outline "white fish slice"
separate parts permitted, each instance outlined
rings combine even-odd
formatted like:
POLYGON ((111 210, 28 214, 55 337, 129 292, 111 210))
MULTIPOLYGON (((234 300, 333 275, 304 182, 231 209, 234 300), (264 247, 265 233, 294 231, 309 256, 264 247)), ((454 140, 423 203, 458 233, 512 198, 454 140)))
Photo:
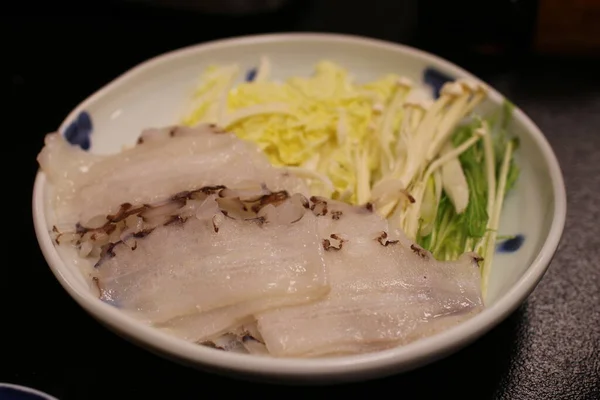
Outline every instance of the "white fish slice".
POLYGON ((147 140, 136 146, 116 154, 105 156, 91 154, 71 145, 58 133, 47 135, 44 147, 38 157, 39 164, 52 184, 55 195, 55 208, 57 221, 60 226, 73 226, 78 222, 84 224, 98 215, 115 214, 122 203, 142 204, 159 202, 178 192, 214 184, 231 186, 249 180, 254 180, 267 185, 273 190, 286 190, 307 192, 302 181, 271 166, 266 158, 254 144, 239 139, 232 134, 222 132, 204 124, 195 128, 178 128, 180 133, 172 135, 163 132, 174 132, 166 128, 147 131, 144 136, 147 140))
MULTIPOLYGON (((218 221, 202 213, 204 219, 190 218, 184 223, 159 227, 130 246, 121 243, 112 249, 113 257, 103 259, 97 269, 97 279, 104 300, 109 301, 151 323, 163 323, 175 318, 198 314, 171 324, 175 330, 180 329, 181 335, 191 340, 199 340, 223 331, 265 308, 303 302, 324 296, 329 290, 321 245, 317 231, 316 216, 308 212, 296 223, 271 223, 269 214, 265 223, 235 220, 218 214, 218 221)), ((277 211, 286 207, 273 207, 277 211)))
POLYGON ((239 326, 221 335, 202 341, 198 341, 199 344, 225 351, 264 356, 270 356, 256 326, 256 321, 253 321, 239 326))
MULTIPOLYGON (((330 276, 331 291, 325 299, 307 304, 267 311, 257 315, 258 327, 270 353, 276 356, 309 357, 339 354, 350 354, 390 347, 426 336, 436 331, 435 324, 449 324, 448 316, 455 320, 482 308, 482 303, 479 286, 480 273, 471 256, 467 255, 455 262, 442 263, 433 259, 430 254, 402 238, 394 239, 391 234, 385 235, 387 225, 377 214, 361 212, 344 212, 338 219, 331 218, 329 213, 318 218, 322 240, 330 240, 330 250, 325 252, 325 259, 330 276), (342 239, 341 246, 330 238, 332 234, 342 239)), ((332 210, 332 202, 327 207, 332 210)))
MULTIPOLYGON (((243 302, 235 305, 218 308, 207 312, 201 312, 172 319, 164 323, 156 324, 156 326, 182 339, 193 342, 201 342, 229 332, 236 327, 250 324, 254 319, 252 315, 268 310, 291 305, 303 304, 322 297, 326 294, 327 288, 309 293, 289 294, 282 296, 268 296, 255 300, 243 302)), ((259 336, 252 332, 254 337, 259 336)))

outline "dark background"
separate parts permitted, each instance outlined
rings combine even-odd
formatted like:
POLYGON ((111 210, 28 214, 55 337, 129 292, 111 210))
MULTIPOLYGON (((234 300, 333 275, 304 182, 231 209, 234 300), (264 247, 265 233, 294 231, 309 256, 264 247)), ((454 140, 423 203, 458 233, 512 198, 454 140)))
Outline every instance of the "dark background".
MULTIPOLYGON (((0 381, 38 388, 62 399, 158 398, 187 399, 225 395, 330 395, 391 396, 402 398, 523 399, 600 399, 600 115, 600 52, 593 42, 599 38, 588 33, 589 42, 575 40, 572 45, 553 46, 536 27, 549 25, 551 34, 561 37, 551 23, 540 24, 540 1, 405 1, 383 0, 357 1, 292 1, 283 8, 266 14, 237 16, 205 14, 188 5, 187 9, 153 7, 150 1, 24 1, 0 5, 1 77, 5 102, 0 114, 8 119, 2 151, 5 214, 0 269, 0 381), (367 383, 321 388, 291 388, 245 383, 202 373, 163 360, 132 345, 104 329, 76 305, 53 277, 37 246, 31 219, 31 188, 37 167, 35 160, 45 133, 55 130, 70 110, 94 91, 134 65, 163 52, 212 39, 247 34, 283 31, 318 31, 352 33, 409 44, 439 54, 463 66, 497 88, 532 117, 549 139, 562 165, 568 192, 569 211, 562 243, 547 274, 530 298, 501 325, 461 352, 435 364, 407 374, 367 383)), ((593 4, 598 16, 598 1, 576 1, 571 4, 593 4)), ((576 20, 571 26, 583 26, 576 20)))

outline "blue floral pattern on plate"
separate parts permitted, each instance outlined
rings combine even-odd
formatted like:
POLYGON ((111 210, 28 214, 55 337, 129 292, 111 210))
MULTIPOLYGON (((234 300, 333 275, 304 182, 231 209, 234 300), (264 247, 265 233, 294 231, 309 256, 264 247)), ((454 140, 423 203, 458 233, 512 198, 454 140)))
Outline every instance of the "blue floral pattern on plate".
POLYGON ((454 80, 452 77, 434 68, 428 67, 423 72, 423 81, 426 85, 430 86, 433 90, 433 95, 436 99, 439 97, 442 86, 447 82, 454 80))
POLYGON ((496 247, 496 252, 506 253, 510 253, 518 251, 522 246, 525 239, 525 235, 519 234, 512 237, 514 238, 507 239, 498 243, 496 247))
POLYGON ((75 120, 68 125, 64 132, 64 136, 67 141, 73 145, 78 145, 84 150, 89 150, 91 143, 91 135, 93 128, 91 117, 87 111, 83 111, 78 114, 75 120))
POLYGON ((252 82, 256 77, 257 72, 257 68, 252 68, 248 70, 246 74, 246 81, 248 82, 252 82))

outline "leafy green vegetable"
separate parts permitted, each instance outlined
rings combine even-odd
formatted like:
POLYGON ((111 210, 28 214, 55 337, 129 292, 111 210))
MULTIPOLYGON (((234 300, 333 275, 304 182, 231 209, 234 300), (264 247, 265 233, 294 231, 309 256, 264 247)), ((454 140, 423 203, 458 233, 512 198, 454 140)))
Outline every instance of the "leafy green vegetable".
POLYGON ((444 193, 440 201, 438 212, 434 228, 430 234, 426 236, 420 236, 417 241, 422 247, 431 251, 435 258, 441 260, 452 260, 458 258, 464 251, 473 251, 473 246, 475 242, 472 240, 475 236, 468 235, 468 222, 465 213, 458 215, 455 211, 454 207, 447 195, 444 193))
POLYGON ((511 190, 514 186, 520 174, 520 171, 514 160, 515 159, 512 159, 510 165, 507 180, 506 186, 506 190, 507 192, 511 190))
MULTIPOLYGON (((456 259, 460 254, 481 249, 478 245, 485 244, 490 228, 491 217, 488 213, 488 180, 486 176, 484 143, 480 141, 460 155, 459 159, 469 187, 469 203, 463 213, 457 214, 446 192, 442 193, 434 226, 431 232, 426 235, 421 235, 416 239, 420 245, 430 251, 437 259, 444 260, 456 259)), ((499 180, 501 167, 507 148, 508 143, 512 142, 511 151, 516 148, 517 140, 509 137, 507 130, 514 107, 510 102, 506 101, 501 110, 483 120, 476 118, 468 124, 458 127, 452 135, 452 144, 456 147, 463 143, 474 135, 476 130, 481 127, 483 123, 487 123, 490 128, 493 141, 493 154, 496 179, 499 180)), ((519 170, 511 153, 510 165, 505 182, 503 197, 513 187, 519 176, 519 170)))
MULTIPOLYGON (((506 100, 498 114, 500 118, 495 125, 496 131, 494 134, 494 143, 496 166, 497 173, 499 173, 504 153, 509 140, 512 140, 514 149, 518 148, 518 138, 509 138, 508 131, 508 126, 512 114, 514 110, 514 104, 507 100, 506 100)), ((519 176, 519 169, 513 158, 511 160, 507 179, 506 188, 507 192, 511 190, 519 176)))

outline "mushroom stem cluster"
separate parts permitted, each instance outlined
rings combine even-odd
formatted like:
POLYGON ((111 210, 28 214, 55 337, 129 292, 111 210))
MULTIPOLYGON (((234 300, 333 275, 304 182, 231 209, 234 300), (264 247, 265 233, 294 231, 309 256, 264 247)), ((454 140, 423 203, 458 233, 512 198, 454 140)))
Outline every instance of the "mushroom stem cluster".
MULTIPOLYGON (((459 123, 471 113, 473 109, 485 99, 487 91, 483 85, 467 80, 458 80, 444 84, 441 90, 440 96, 435 102, 423 101, 407 101, 403 103, 404 114, 393 149, 389 172, 383 175, 373 186, 370 200, 374 203, 377 210, 383 217, 391 217, 397 226, 402 227, 410 238, 415 239, 422 221, 421 206, 426 187, 432 184, 438 200, 443 186, 454 188, 451 195, 458 213, 463 211, 468 200, 468 188, 457 157, 483 137, 489 137, 487 127, 480 128, 473 137, 454 149, 450 139, 459 123), (447 165, 446 173, 441 169, 447 165), (460 196, 454 194, 461 191, 460 196)), ((428 219, 435 218, 435 211, 428 219)))

